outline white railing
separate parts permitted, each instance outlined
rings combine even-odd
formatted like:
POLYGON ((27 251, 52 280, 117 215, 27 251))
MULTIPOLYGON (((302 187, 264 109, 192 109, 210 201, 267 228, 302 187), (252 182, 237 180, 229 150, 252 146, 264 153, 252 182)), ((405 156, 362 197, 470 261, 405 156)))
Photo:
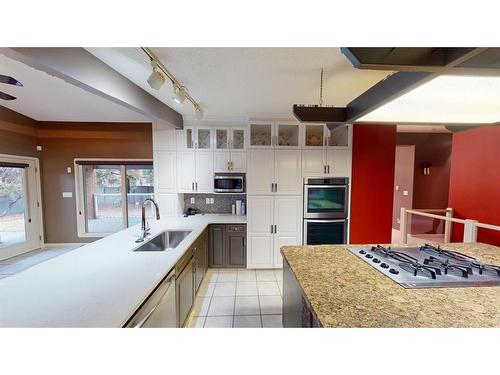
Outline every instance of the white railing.
POLYGON ((500 226, 482 223, 480 223, 476 220, 468 219, 459 219, 453 217, 453 208, 439 209, 407 209, 403 207, 401 208, 400 223, 400 230, 403 244, 408 244, 408 222, 409 215, 415 215, 437 219, 444 220, 445 222, 444 237, 444 242, 451 242, 452 224, 453 222, 463 224, 464 228, 463 242, 466 243, 477 242, 477 234, 478 228, 482 228, 500 231, 500 226), (433 214, 432 212, 445 212, 445 216, 433 214))

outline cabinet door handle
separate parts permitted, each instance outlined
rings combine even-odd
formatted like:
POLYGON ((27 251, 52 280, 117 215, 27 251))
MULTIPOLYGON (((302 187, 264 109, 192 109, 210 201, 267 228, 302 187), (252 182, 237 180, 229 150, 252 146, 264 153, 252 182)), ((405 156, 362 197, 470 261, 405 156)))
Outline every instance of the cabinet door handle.
POLYGON ((326 174, 326 166, 325 164, 323 170, 324 168, 324 174, 326 174))
POLYGON ((274 192, 274 183, 271 183, 271 192, 274 192))
POLYGON ((275 192, 277 192, 278 188, 277 187, 277 183, 275 183, 275 192))
POLYGON ((196 181, 195 186, 197 192, 198 190, 198 184, 196 181))
POLYGON ((194 182, 192 182, 192 191, 194 191, 194 182))
POLYGON ((273 234, 273 226, 271 223, 270 228, 270 233, 273 234))
POLYGON ((277 233, 277 225, 274 225, 274 233, 277 233))
POLYGON ((330 173, 330 165, 328 165, 328 173, 330 173))

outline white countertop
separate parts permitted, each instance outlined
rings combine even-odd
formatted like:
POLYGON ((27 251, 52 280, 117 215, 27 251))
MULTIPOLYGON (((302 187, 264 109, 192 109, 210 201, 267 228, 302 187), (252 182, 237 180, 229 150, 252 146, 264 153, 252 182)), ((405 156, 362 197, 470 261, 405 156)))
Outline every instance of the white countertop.
POLYGON ((140 229, 138 225, 124 230, 39 264, 15 275, 0 280, 0 327, 121 327, 209 224, 216 223, 246 223, 246 216, 238 216, 227 214, 208 214, 192 216, 185 218, 181 216, 163 219, 159 221, 149 220, 151 228, 151 238, 162 231, 172 229, 189 230, 193 231, 173 250, 154 252, 137 252, 131 251, 139 246, 135 241, 140 234, 140 229))

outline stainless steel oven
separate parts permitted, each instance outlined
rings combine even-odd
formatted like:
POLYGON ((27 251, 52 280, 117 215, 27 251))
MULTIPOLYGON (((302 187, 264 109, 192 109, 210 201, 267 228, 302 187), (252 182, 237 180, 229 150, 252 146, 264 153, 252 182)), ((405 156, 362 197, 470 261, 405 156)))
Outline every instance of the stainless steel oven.
POLYGON ((214 176, 214 193, 245 193, 245 174, 217 173, 214 176))
POLYGON ((348 202, 349 178, 314 178, 306 178, 304 182, 304 219, 316 219, 323 218, 327 219, 344 218, 348 218, 348 202))
POLYGON ((347 219, 304 219, 304 244, 311 245, 343 244, 347 242, 347 219))
POLYGON ((347 243, 348 211, 348 202, 349 182, 348 178, 330 178, 311 177, 304 179, 303 234, 303 243, 307 245, 336 244, 340 244, 347 243))

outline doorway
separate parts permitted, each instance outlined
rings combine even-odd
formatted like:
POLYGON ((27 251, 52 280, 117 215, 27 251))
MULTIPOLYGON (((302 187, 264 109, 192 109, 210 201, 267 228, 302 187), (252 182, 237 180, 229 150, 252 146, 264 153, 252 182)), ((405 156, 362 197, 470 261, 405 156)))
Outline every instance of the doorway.
POLYGON ((0 260, 5 259, 40 248, 42 243, 41 213, 40 200, 41 202, 39 167, 38 159, 8 155, 0 155, 0 260))
POLYGON ((392 235, 391 243, 400 243, 400 214, 402 206, 408 209, 413 208, 414 167, 415 161, 415 145, 396 145, 395 164, 394 186, 393 195, 393 212, 392 235))

